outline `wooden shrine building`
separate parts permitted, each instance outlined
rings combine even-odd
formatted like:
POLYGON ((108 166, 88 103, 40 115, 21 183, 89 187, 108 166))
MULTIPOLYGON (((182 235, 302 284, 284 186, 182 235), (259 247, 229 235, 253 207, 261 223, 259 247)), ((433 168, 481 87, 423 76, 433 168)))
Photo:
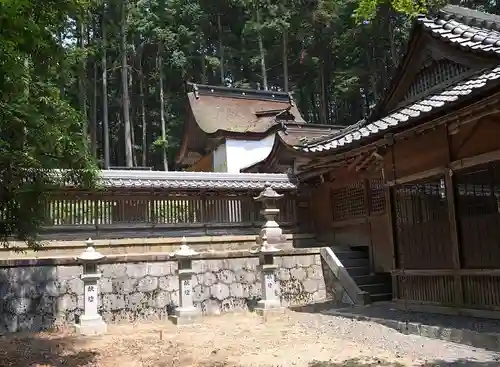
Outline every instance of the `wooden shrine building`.
POLYGON ((316 233, 336 246, 364 246, 370 250, 373 273, 392 273, 393 285, 393 298, 412 306, 451 306, 473 314, 490 315, 500 307, 500 17, 455 6, 447 6, 434 17, 421 16, 416 19, 406 52, 385 95, 367 119, 324 138, 293 147, 294 155, 306 163, 297 167, 302 186, 310 186, 312 216, 316 233))
MULTIPOLYGON (((254 173, 258 162, 266 159, 283 140, 292 145, 307 138, 326 136, 340 129, 330 125, 307 124, 301 115, 290 93, 203 85, 189 84, 191 89, 188 93, 188 114, 180 149, 176 159, 177 166, 189 171, 238 173, 251 165, 254 173)), ((293 161, 285 159, 282 164, 273 166, 274 172, 284 172, 293 166, 293 161)))

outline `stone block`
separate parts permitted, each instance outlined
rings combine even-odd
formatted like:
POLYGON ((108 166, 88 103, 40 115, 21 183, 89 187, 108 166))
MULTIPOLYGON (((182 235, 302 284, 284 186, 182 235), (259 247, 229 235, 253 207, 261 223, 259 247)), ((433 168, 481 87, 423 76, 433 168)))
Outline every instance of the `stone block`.
POLYGON ((212 297, 221 301, 228 297, 229 297, 230 293, 229 286, 225 284, 221 283, 217 283, 213 285, 212 285, 210 289, 210 292, 212 297))
POLYGON ((230 284, 234 282, 235 281, 235 277, 234 273, 230 270, 226 269, 221 269, 217 274, 217 278, 219 282, 226 284, 230 284))
POLYGON ((154 277, 150 276, 146 276, 138 281, 136 288, 137 292, 150 292, 158 288, 158 279, 154 277))
POLYGON ((128 277, 133 278, 142 278, 146 276, 148 272, 148 264, 146 263, 129 263, 131 264, 126 264, 126 273, 128 277))
POLYGON ((166 292, 171 292, 178 289, 179 285, 178 279, 177 276, 174 276, 170 275, 165 277, 160 277, 158 283, 158 288, 161 290, 168 291, 166 292))

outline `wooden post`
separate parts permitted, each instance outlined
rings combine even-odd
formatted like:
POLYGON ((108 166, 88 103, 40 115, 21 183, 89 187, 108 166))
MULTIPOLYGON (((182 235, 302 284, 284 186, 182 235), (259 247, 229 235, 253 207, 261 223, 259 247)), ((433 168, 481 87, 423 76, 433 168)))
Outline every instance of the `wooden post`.
POLYGON ((370 189, 370 183, 369 179, 364 178, 363 181, 364 198, 365 206, 365 220, 366 218, 365 224, 367 227, 369 235, 369 259, 370 273, 374 273, 375 269, 374 260, 373 244, 372 237, 371 220, 370 222, 371 210, 371 205, 370 201, 371 196, 370 189))
MULTIPOLYGON (((397 266, 396 249, 396 243, 394 223, 393 212, 393 204, 391 186, 385 184, 385 208, 387 215, 389 235, 390 246, 392 254, 392 270, 396 270, 397 266)), ((389 179, 394 181, 396 179, 395 168, 394 145, 394 140, 392 136, 388 139, 391 150, 389 154, 390 160, 390 172, 383 171, 383 180, 387 182, 389 179)), ((392 274, 392 286, 393 298, 394 300, 399 299, 399 295, 398 278, 396 274, 392 274)))
MULTIPOLYGON (((464 297, 461 277, 458 272, 461 268, 460 253, 460 242, 458 232, 457 219, 456 214, 454 182, 453 171, 451 168, 447 168, 445 175, 445 186, 447 202, 452 250, 451 254, 453 263, 454 275, 455 305, 459 307, 464 304, 464 297)), ((452 160, 452 156, 451 145, 450 145, 448 129, 445 128, 447 149, 447 159, 448 165, 452 160)))

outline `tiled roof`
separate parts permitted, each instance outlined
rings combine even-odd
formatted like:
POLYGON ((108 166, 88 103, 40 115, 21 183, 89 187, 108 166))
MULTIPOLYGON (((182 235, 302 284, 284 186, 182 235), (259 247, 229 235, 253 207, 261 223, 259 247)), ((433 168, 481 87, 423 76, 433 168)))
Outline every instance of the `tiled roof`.
POLYGON ((304 124, 296 124, 292 123, 290 124, 285 124, 286 128, 287 129, 277 132, 281 138, 286 144, 290 146, 303 145, 309 141, 316 139, 324 138, 343 129, 345 127, 334 125, 304 124))
POLYGON ((227 173, 197 172, 181 172, 177 171, 169 172, 160 171, 118 170, 101 170, 101 184, 107 188, 139 188, 184 189, 219 189, 242 190, 257 190, 264 189, 266 182, 270 183, 272 188, 282 190, 293 190, 297 188, 295 179, 285 174, 255 174, 239 173, 235 174, 227 173))
POLYGON ((294 121, 300 123, 305 122, 289 93, 246 89, 231 88, 216 86, 198 85, 194 84, 192 92, 188 93, 188 98, 196 123, 206 134, 212 134, 218 131, 223 131, 235 133, 245 133, 249 132, 264 133, 279 123, 276 117, 279 113, 288 109, 294 117, 294 121))
POLYGON ((446 6, 434 20, 423 16, 416 19, 423 27, 431 32, 433 36, 441 38, 446 41, 459 47, 475 51, 479 51, 491 53, 500 53, 500 16, 480 12, 456 6, 446 6))
POLYGON ((493 81, 500 78, 500 66, 492 69, 482 71, 439 92, 434 93, 419 100, 409 105, 396 110, 385 117, 372 122, 363 120, 327 138, 320 139, 303 146, 298 146, 295 148, 307 152, 317 152, 326 151, 346 146, 360 140, 365 137, 408 123, 432 112, 435 112, 446 105, 459 102, 479 89, 485 87, 493 81))

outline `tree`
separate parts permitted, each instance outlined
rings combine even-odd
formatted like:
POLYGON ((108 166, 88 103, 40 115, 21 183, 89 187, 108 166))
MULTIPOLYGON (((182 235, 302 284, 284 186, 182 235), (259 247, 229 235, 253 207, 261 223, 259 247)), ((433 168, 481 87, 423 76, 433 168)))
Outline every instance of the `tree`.
MULTIPOLYGON (((0 74, 2 78, 0 93, 0 240, 4 246, 8 246, 8 241, 13 237, 26 241, 29 246, 36 247, 38 230, 44 223, 45 203, 51 191, 68 182, 83 186, 95 185, 96 170, 83 132, 86 118, 61 97, 61 79, 69 79, 71 75, 61 75, 61 70, 67 73, 71 50, 63 46, 54 35, 60 34, 62 28, 67 28, 68 17, 84 13, 86 4, 76 0, 49 0, 41 2, 6 0, 0 3, 0 23, 2 27, 0 34, 0 74), (61 168, 65 171, 54 171, 61 168)), ((75 59, 75 69, 82 64, 75 59)))

